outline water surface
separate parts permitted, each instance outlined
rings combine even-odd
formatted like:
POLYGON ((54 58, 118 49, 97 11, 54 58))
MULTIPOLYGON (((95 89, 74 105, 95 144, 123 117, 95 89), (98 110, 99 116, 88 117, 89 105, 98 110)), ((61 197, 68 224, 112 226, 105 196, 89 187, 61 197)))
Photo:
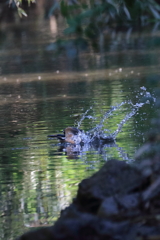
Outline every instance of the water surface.
MULTIPOLYGON (((91 129, 101 122, 106 112, 110 110, 112 106, 116 106, 126 101, 132 101, 133 105, 143 102, 148 91, 156 99, 155 87, 160 74, 159 65, 159 31, 153 34, 149 32, 144 34, 134 33, 127 39, 125 33, 121 33, 115 38, 107 38, 107 43, 102 54, 87 49, 74 56, 68 52, 72 47, 72 53, 75 48, 73 43, 66 47, 60 55, 56 55, 53 49, 54 38, 45 21, 42 28, 36 29, 31 23, 19 25, 10 25, 9 32, 5 26, 3 32, 5 37, 1 39, 0 50, 0 66, 1 70, 0 81, 0 128, 1 132, 0 165, 0 239, 13 239, 24 232, 35 227, 52 225, 59 215, 61 209, 67 206, 75 195, 79 182, 96 171, 109 159, 114 158, 132 163, 137 149, 142 145, 146 138, 145 134, 150 128, 150 120, 155 114, 153 98, 141 107, 124 125, 121 131, 117 136, 116 144, 106 146, 102 149, 88 148, 76 155, 67 153, 59 150, 60 146, 56 139, 48 139, 46 135, 62 132, 66 126, 77 126, 81 119, 85 116, 79 127, 85 131, 91 129), (46 34, 39 38, 44 30, 46 34)), ((116 130, 118 125, 133 108, 128 104, 123 104, 104 121, 103 130, 110 134, 116 130)))

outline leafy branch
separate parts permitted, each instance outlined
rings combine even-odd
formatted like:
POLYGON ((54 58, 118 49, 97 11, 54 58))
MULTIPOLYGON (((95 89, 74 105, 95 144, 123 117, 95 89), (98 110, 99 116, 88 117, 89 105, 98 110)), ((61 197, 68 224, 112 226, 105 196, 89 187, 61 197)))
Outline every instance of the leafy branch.
MULTIPOLYGON (((15 4, 15 5, 17 8, 18 13, 20 17, 24 16, 27 17, 27 15, 25 11, 20 7, 22 4, 22 0, 9 0, 9 5, 14 4, 15 4)), ((31 3, 35 3, 37 1, 35 0, 25 0, 27 1, 29 6, 30 6, 31 3)))
POLYGON ((89 35, 93 37, 92 31, 95 35, 97 28, 97 31, 106 27, 106 26, 110 26, 121 25, 125 26, 137 24, 142 26, 151 22, 160 21, 160 6, 156 0, 136 0, 132 1, 128 0, 89 0, 84 4, 84 0, 60 0, 60 9, 61 13, 64 17, 68 24, 68 28, 64 31, 67 33, 85 33, 85 35, 89 35))

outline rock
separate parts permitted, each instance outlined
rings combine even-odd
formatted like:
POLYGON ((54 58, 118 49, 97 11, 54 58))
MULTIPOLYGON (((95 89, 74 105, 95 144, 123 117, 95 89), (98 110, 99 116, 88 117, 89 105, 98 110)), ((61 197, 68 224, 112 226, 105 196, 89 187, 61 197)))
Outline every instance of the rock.
POLYGON ((115 239, 124 240, 126 235, 128 236, 130 232, 131 226, 131 224, 126 221, 116 222, 105 220, 91 214, 83 213, 79 212, 75 212, 75 214, 70 218, 65 217, 61 218, 57 221, 53 227, 48 227, 37 230, 33 232, 29 232, 23 235, 19 240, 70 240, 68 239, 77 240, 96 240, 115 239))
POLYGON ((142 189, 144 185, 145 185, 147 180, 141 173, 138 169, 124 162, 123 162, 116 160, 110 160, 96 173, 91 177, 88 179, 83 180, 79 185, 77 196, 75 203, 83 207, 83 211, 84 210, 88 212, 96 213, 99 208, 99 207, 104 199, 110 196, 114 196, 116 194, 124 194, 133 192, 136 189, 142 189))
POLYGON ((142 201, 141 200, 140 194, 136 193, 134 194, 130 194, 122 196, 118 195, 109 197, 104 200, 101 205, 99 209, 97 214, 98 216, 107 218, 109 217, 113 219, 113 218, 120 219, 124 220, 126 218, 136 216, 141 213, 140 212, 139 207, 142 201))
POLYGON ((159 219, 160 205, 159 201, 160 197, 160 178, 158 173, 160 173, 160 167, 158 154, 154 160, 155 161, 147 161, 135 166, 127 164, 127 163, 115 160, 108 161, 99 171, 89 178, 84 180, 80 183, 77 195, 72 204, 61 212, 61 216, 53 226, 40 229, 33 232, 29 232, 22 235, 18 240, 66 240, 70 239, 75 240, 115 240, 160 239, 160 223, 159 219))

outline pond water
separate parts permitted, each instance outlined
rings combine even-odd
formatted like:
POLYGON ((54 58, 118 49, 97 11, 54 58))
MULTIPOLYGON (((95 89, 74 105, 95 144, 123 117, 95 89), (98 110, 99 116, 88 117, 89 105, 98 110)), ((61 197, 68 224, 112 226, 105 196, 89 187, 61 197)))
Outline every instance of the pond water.
POLYGON ((150 121, 155 114, 154 103, 156 96, 154 88, 157 84, 160 73, 159 65, 160 39, 160 31, 153 32, 134 33, 129 36, 125 33, 118 33, 105 38, 104 53, 94 50, 89 47, 82 51, 75 46, 73 41, 68 41, 60 54, 55 53, 55 34, 47 21, 40 20, 37 25, 26 21, 19 23, 2 25, 0 37, 0 121, 1 137, 0 161, 0 239, 8 240, 14 239, 24 232, 34 228, 53 224, 59 215, 61 210, 67 206, 75 195, 79 182, 83 179, 91 175, 96 171, 109 159, 114 158, 132 163, 137 149, 142 145, 146 138, 145 133, 151 128, 150 121), (129 113, 133 113, 134 105, 138 106, 136 113, 127 120, 118 135, 115 144, 106 145, 101 148, 85 148, 77 154, 60 149, 59 140, 47 138, 48 134, 60 133, 68 126, 78 126, 85 131, 92 129, 104 120, 102 130, 107 134, 113 133, 129 113), (123 106, 117 107, 108 118, 104 119, 106 112, 120 104, 123 106), (150 100, 144 100, 147 95, 150 100), (129 100, 133 104, 128 104, 129 100), (142 101, 145 105, 141 106, 142 101))

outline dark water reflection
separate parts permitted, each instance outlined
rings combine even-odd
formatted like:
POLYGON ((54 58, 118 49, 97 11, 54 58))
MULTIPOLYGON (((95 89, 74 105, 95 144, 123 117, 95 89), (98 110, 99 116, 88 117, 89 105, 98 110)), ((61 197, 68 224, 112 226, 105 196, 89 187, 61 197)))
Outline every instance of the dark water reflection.
MULTIPOLYGON (((86 114, 90 116, 82 121, 81 128, 87 131, 97 124, 107 110, 123 101, 130 100, 135 104, 140 101, 142 90, 139 88, 143 86, 154 95, 153 87, 157 84, 156 80, 159 76, 159 45, 156 44, 159 33, 153 37, 149 34, 140 38, 136 35, 130 36, 129 44, 125 47, 123 41, 124 35, 120 35, 103 54, 103 59, 99 53, 84 52, 81 58, 76 57, 76 66, 74 60, 61 55, 56 57, 52 51, 48 53, 46 48, 54 38, 47 32, 45 37, 39 38, 42 29, 34 34, 33 39, 23 25, 24 33, 18 30, 20 36, 12 35, 16 31, 10 27, 10 33, 3 29, 6 34, 11 34, 6 42, 2 41, 0 48, 1 53, 0 62, 1 71, 0 80, 0 136, 1 140, 0 153, 0 239, 13 239, 30 228, 53 224, 59 215, 60 210, 69 204, 75 195, 78 183, 84 178, 89 176, 103 165, 105 161, 111 158, 132 162, 135 152, 145 140, 145 133, 150 127, 150 120, 154 115, 153 103, 146 104, 125 124, 114 146, 105 146, 101 153, 96 149, 88 149, 82 152, 74 159, 63 151, 59 151, 59 142, 47 138, 48 134, 61 132, 67 126, 74 126, 87 109, 91 110, 86 114), (23 45, 18 45, 17 38, 21 43, 24 36, 23 45), (141 40, 141 44, 134 44, 141 40), (149 84, 152 79, 152 85, 149 84)), ((106 121, 105 127, 112 132, 116 130, 118 124, 131 109, 124 105, 106 121)))

